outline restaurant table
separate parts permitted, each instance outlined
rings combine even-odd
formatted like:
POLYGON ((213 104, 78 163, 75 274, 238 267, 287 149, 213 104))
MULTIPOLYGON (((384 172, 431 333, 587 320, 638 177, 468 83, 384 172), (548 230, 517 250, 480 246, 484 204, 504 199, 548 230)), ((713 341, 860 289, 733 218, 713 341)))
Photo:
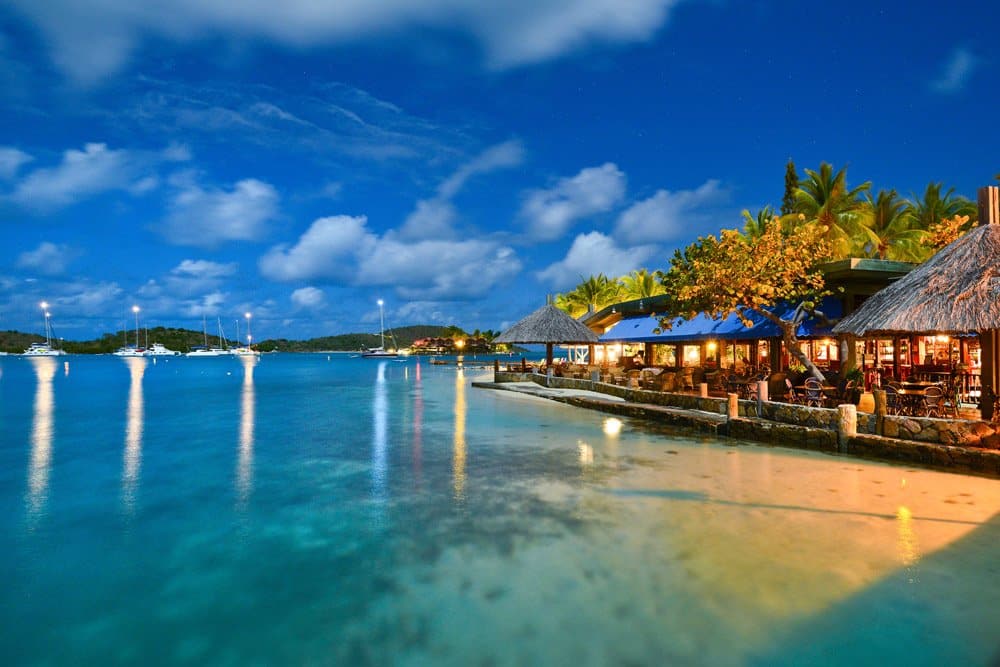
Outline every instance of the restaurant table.
POLYGON ((922 406, 927 387, 922 388, 904 389, 897 389, 896 393, 898 397, 899 405, 898 404, 899 413, 903 415, 916 416, 922 406))

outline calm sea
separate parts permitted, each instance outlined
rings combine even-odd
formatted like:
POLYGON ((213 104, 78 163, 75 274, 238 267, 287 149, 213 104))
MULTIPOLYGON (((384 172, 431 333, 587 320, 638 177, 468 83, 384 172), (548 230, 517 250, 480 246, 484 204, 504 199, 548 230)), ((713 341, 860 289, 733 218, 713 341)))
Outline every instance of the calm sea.
POLYGON ((1000 657, 999 481, 649 430, 640 423, 470 385, 479 369, 321 355, 265 355, 258 364, 239 359, 0 358, 0 658, 4 664, 419 665, 608 665, 991 664, 1000 657))

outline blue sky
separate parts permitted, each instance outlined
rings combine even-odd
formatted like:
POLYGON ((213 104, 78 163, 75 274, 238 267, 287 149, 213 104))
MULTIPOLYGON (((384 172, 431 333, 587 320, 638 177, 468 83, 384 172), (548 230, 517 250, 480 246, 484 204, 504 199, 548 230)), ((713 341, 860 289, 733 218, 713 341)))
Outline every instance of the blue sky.
POLYGON ((801 169, 848 165, 849 181, 920 194, 929 181, 942 181, 970 198, 1000 170, 998 8, 983 2, 815 3, 719 0, 599 0, 474 3, 455 0, 343 0, 337 3, 204 0, 138 4, 128 0, 8 0, 0 10, 0 208, 4 251, 0 256, 0 329, 41 330, 40 300, 51 302, 56 334, 77 340, 122 327, 138 303, 144 324, 200 328, 202 316, 229 324, 252 310, 256 338, 313 336, 378 329, 377 299, 384 298, 389 325, 433 323, 500 330, 591 273, 665 267, 674 249, 705 233, 740 225, 739 210, 780 203, 785 163, 790 156, 801 169))

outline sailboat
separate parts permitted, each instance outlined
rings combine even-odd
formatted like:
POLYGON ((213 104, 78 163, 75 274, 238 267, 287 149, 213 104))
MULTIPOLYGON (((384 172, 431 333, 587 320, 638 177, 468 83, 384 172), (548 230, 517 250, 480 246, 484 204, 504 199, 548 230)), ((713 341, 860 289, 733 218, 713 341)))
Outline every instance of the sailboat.
POLYGON ((128 357, 140 357, 147 356, 146 349, 139 347, 139 322, 138 318, 139 306, 133 306, 132 309, 135 315, 136 321, 136 342, 134 346, 127 344, 127 331, 126 334, 126 345, 119 348, 113 353, 115 356, 128 357))
MULTIPOLYGON (((193 357, 212 357, 223 356, 228 354, 226 350, 221 348, 208 346, 207 331, 207 320, 203 315, 203 324, 204 346, 193 346, 189 352, 184 356, 193 357)), ((222 340, 221 329, 221 318, 220 321, 220 341, 222 340)))
MULTIPOLYGON (((238 346, 229 349, 229 354, 236 356, 255 356, 259 355, 259 351, 253 350, 251 346, 252 342, 252 335, 250 332, 251 313, 247 312, 245 315, 247 322, 247 344, 244 346, 238 346)), ((236 340, 238 344, 240 339, 239 328, 239 321, 237 318, 236 323, 236 340)))
POLYGON ((386 351, 385 346, 384 321, 383 300, 379 299, 378 303, 380 314, 380 339, 381 343, 379 347, 362 350, 361 355, 364 358, 390 358, 399 356, 398 351, 386 351))
POLYGON ((50 320, 50 314, 47 302, 43 302, 39 305, 43 310, 44 314, 45 332, 46 343, 33 343, 23 353, 24 356, 58 356, 66 354, 63 349, 52 349, 52 330, 50 320))

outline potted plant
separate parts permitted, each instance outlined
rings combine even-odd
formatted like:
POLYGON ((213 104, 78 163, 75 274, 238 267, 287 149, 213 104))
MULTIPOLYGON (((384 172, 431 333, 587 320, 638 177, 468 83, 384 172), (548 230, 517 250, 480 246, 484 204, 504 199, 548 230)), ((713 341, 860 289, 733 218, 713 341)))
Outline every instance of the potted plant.
POLYGON ((854 385, 848 396, 844 397, 851 403, 858 405, 863 392, 864 382, 864 376, 862 370, 857 367, 853 367, 844 373, 844 379, 849 382, 853 381, 854 385))

